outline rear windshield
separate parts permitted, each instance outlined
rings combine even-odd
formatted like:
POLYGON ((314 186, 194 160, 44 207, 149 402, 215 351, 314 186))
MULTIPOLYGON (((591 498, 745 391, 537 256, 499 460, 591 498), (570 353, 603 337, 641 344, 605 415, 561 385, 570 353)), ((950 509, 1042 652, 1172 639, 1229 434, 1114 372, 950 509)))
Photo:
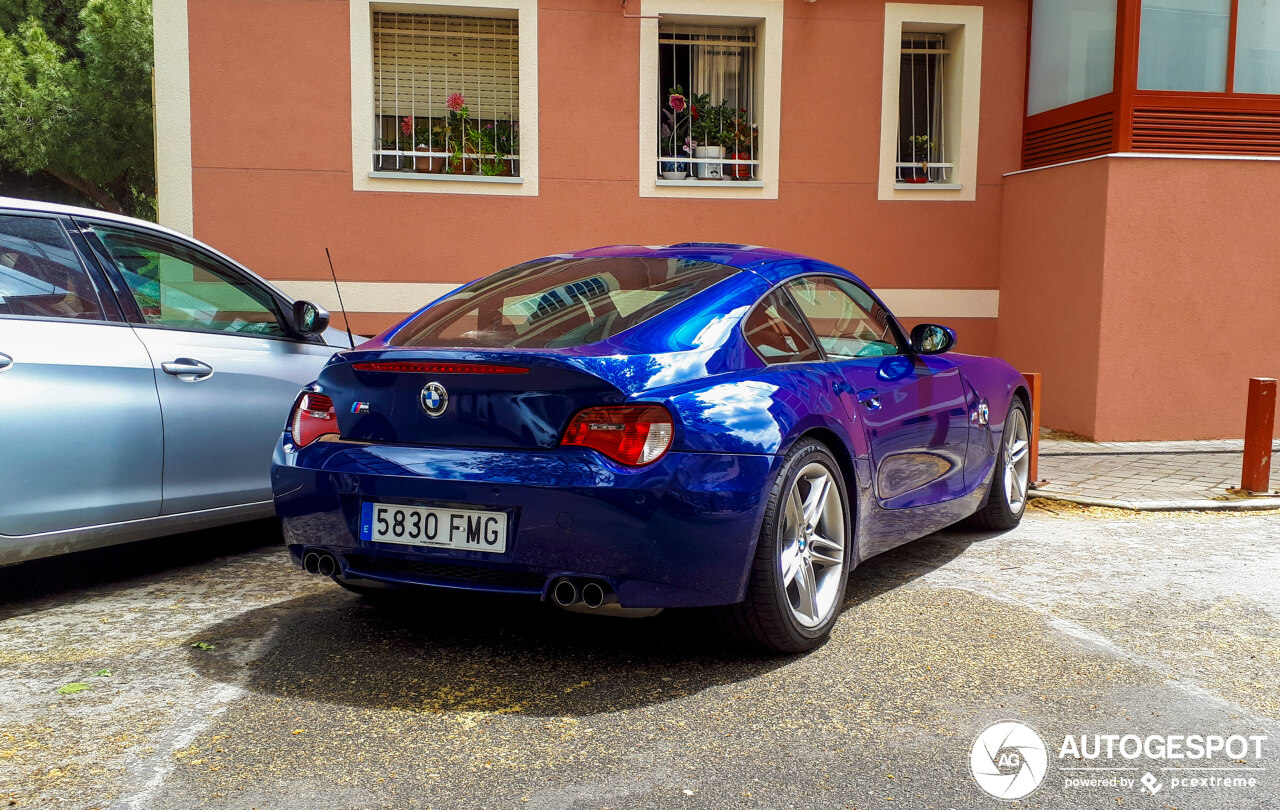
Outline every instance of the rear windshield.
POLYGON ((658 314, 738 272, 735 268, 706 261, 641 257, 543 259, 502 270, 442 300, 400 328, 388 341, 395 346, 515 348, 558 348, 578 346, 607 339, 658 314))

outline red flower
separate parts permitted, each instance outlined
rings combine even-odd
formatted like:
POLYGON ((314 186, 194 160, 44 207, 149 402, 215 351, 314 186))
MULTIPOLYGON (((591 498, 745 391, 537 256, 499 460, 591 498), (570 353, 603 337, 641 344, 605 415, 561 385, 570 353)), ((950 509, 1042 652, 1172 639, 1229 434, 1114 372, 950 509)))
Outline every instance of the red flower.
POLYGON ((448 95, 446 105, 449 111, 454 112, 460 111, 465 105, 464 95, 461 93, 453 93, 448 95))
POLYGON ((404 135, 411 136, 413 133, 413 118, 410 116, 404 116, 401 122, 401 129, 404 135))
POLYGON ((699 120, 699 115, 698 108, 694 105, 690 105, 691 113, 693 120, 699 120))
POLYGON ((673 111, 677 113, 684 111, 686 107, 686 100, 684 96, 680 94, 671 94, 669 97, 669 104, 673 111))

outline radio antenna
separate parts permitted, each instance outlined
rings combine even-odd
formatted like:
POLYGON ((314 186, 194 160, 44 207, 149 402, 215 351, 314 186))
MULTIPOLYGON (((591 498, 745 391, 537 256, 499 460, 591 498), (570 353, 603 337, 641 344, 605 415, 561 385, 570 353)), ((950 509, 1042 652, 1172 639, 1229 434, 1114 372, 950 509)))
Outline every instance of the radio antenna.
POLYGON ((344 319, 344 323, 351 347, 354 348, 354 339, 351 331, 347 314, 344 307, 340 290, 329 249, 326 246, 325 250, 338 298, 339 307, 344 319))

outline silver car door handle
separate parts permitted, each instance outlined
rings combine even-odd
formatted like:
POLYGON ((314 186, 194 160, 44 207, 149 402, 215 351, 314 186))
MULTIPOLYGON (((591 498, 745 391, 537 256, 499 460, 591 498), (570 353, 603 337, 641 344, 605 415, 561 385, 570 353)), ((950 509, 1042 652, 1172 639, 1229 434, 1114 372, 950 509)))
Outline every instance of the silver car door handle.
POLYGON ((881 406, 880 398, 876 389, 867 388, 869 389, 863 389, 857 392, 857 398, 860 403, 867 407, 868 410, 878 410, 881 406))
POLYGON ((0 352, 0 371, 8 370, 13 364, 13 358, 0 352))
POLYGON ((189 358, 178 358, 172 361, 162 363, 161 368, 165 373, 176 376, 185 381, 193 381, 207 378, 213 374, 214 368, 200 361, 189 358))

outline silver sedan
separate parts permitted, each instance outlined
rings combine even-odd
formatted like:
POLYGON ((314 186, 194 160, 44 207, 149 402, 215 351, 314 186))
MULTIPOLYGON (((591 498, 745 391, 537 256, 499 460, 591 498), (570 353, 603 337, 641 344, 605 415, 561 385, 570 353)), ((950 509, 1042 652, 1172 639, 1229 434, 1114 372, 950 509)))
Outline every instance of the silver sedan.
POLYGON ((335 350, 349 346, 347 335, 328 328, 329 313, 312 303, 293 300, 229 257, 181 234, 144 222, 88 210, 0 197, 0 565, 61 553, 272 515, 269 473, 271 452, 300 387, 313 379, 335 350))

